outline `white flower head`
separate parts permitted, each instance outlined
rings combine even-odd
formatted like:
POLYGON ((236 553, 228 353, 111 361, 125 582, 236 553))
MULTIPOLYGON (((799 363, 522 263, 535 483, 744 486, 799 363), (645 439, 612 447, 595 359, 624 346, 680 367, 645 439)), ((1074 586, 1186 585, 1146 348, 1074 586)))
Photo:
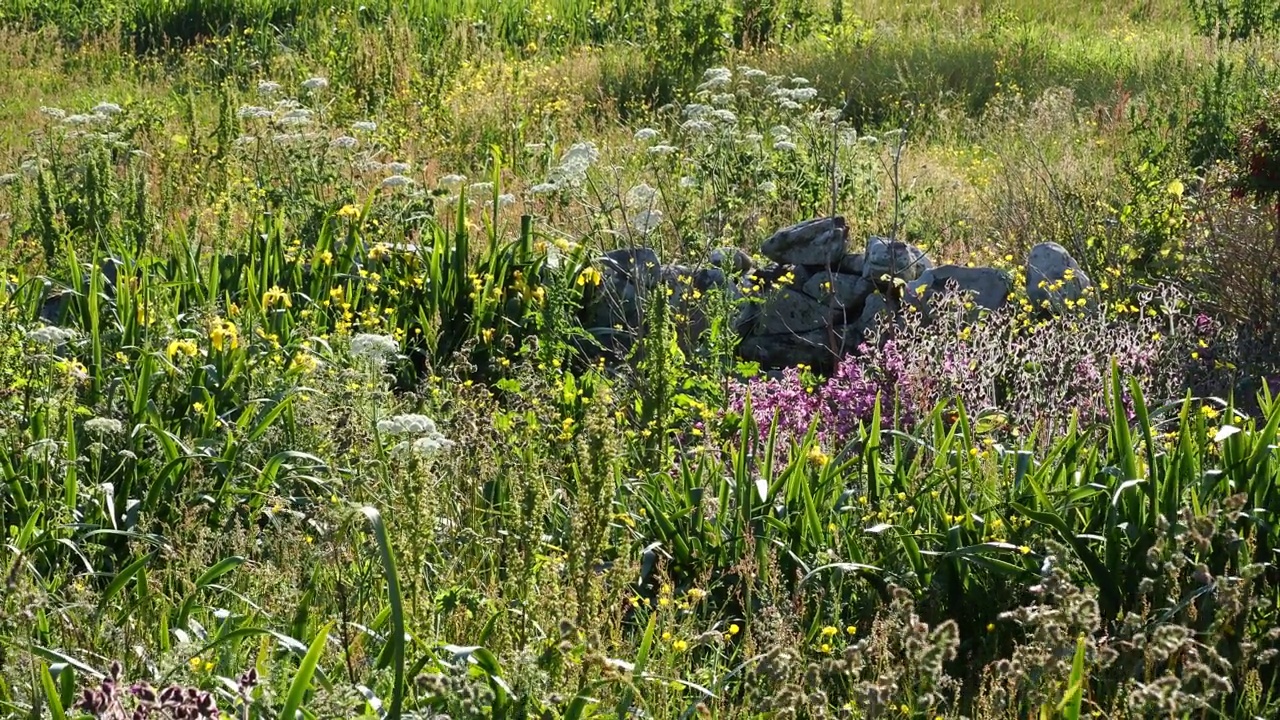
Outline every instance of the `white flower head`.
POLYGON ((394 174, 384 179, 381 183, 381 188, 399 188, 407 186, 414 182, 412 179, 404 175, 398 174, 394 174))
POLYGON ((694 134, 701 134, 709 132, 715 128, 709 121, 698 119, 692 119, 684 122, 681 126, 685 131, 694 134))
POLYGON ((361 333, 353 336, 350 347, 350 352, 353 357, 364 359, 380 365, 388 359, 397 355, 400 351, 399 343, 392 336, 368 333, 361 333))
POLYGON ((656 208, 652 208, 641 211, 632 220, 632 227, 642 234, 649 234, 659 226, 663 218, 662 212, 656 208))
POLYGON ((17 173, 6 173, 4 174, 0 174, 0 187, 6 186, 17 182, 21 176, 17 173))
POLYGON ((777 191, 777 185, 772 181, 765 181, 758 186, 760 191, 762 192, 771 194, 777 191))
POLYGON ((773 149, 784 152, 794 152, 797 148, 795 143, 788 140, 780 140, 774 143, 773 149))
POLYGON ((386 170, 394 174, 403 174, 408 172, 410 168, 410 164, 406 162, 390 162, 385 165, 385 170, 386 170))
POLYGON ((104 118, 106 116, 98 115, 73 114, 62 119, 61 122, 67 125, 76 126, 92 124, 104 118))
POLYGON ((371 133, 377 130, 377 123, 372 121, 357 121, 351 124, 351 129, 358 132, 371 133))
POLYGON ((259 82, 257 86, 257 90, 260 95, 267 96, 273 95, 283 89, 279 82, 265 80, 259 82))
POLYGON ((113 116, 122 112, 121 106, 115 103, 103 101, 96 105, 92 110, 93 114, 101 116, 113 116))
POLYGON ((542 152, 547 148, 546 143, 536 142, 534 143, 526 143, 524 146, 525 151, 531 153, 538 153, 542 152))
POLYGON ((31 341, 55 349, 65 345, 76 337, 76 331, 52 325, 48 325, 30 331, 26 334, 26 338, 31 341))
POLYGON ((516 198, 514 194, 506 193, 500 195, 496 198, 497 208, 501 210, 505 209, 515 204, 516 198))
POLYGON ((35 462, 46 464, 50 464, 59 459, 61 452, 60 443, 49 438, 45 438, 34 442, 26 448, 25 453, 26 457, 35 462))
POLYGON ((807 78, 801 77, 794 77, 790 80, 792 84, 798 86, 805 86, 810 84, 810 82, 807 78))
POLYGON ((459 174, 447 174, 439 179, 439 185, 444 188, 452 190, 457 188, 468 179, 464 176, 459 174))
POLYGON ((556 183, 552 182, 543 182, 535 185, 529 188, 529 193, 534 195, 549 194, 554 193, 560 189, 556 183))
POLYGON ((626 202, 628 206, 635 208, 646 207, 651 205, 658 199, 658 191, 644 182, 631 188, 626 195, 626 202))
POLYGON ((45 116, 56 120, 60 120, 66 117, 67 114, 65 110, 56 107, 42 106, 38 109, 40 113, 45 116))
POLYGON ((693 119, 701 118, 701 117, 715 110, 711 106, 703 104, 694 103, 686 106, 685 105, 684 112, 685 117, 693 119))
POLYGON ((402 414, 377 421, 377 428, 380 433, 391 435, 420 435, 438 433, 437 427, 433 419, 425 415, 419 414, 402 414))
POLYGON ((307 90, 316 91, 325 89, 329 87, 329 82, 327 78, 318 76, 309 78, 302 83, 302 87, 307 90))
POLYGON ((119 434, 123 431, 123 426, 120 420, 104 417, 95 417, 85 421, 84 428, 87 432, 100 437, 119 434))
POLYGON ((728 124, 736 123, 738 119, 735 113, 727 109, 718 109, 713 112, 712 115, 718 121, 728 124))
POLYGON ((699 184, 696 178, 689 176, 683 176, 679 179, 678 183, 681 188, 691 189, 698 187, 699 184))
POLYGON ((662 144, 651 146, 648 150, 649 154, 656 155, 668 155, 677 152, 678 148, 670 145, 662 144))
POLYGON ((711 102, 713 105, 722 106, 732 104, 735 99, 734 95, 727 93, 719 93, 711 96, 711 102))
POLYGON ((494 186, 492 182, 478 182, 469 185, 467 191, 469 196, 475 197, 492 195, 494 186))
POLYGON ((732 82, 732 72, 727 68, 719 67, 707 70, 703 75, 702 82, 697 88, 698 91, 703 91, 719 89, 728 85, 732 82))
POLYGON ((273 116, 273 112, 266 108, 255 106, 241 106, 237 111, 237 116, 242 119, 259 119, 268 118, 273 116))
POLYGON ((759 133, 748 133, 742 136, 742 140, 748 143, 755 144, 762 142, 763 136, 759 133))
POLYGON ((330 144, 332 148, 341 149, 352 149, 356 147, 359 141, 354 137, 345 135, 333 139, 330 144))
POLYGON ((646 127, 637 130, 634 136, 634 139, 641 142, 647 142, 655 139, 659 136, 659 132, 655 129, 646 127))
POLYGON ((743 77, 749 80, 756 81, 765 79, 769 76, 764 70, 753 68, 747 68, 742 71, 743 77))

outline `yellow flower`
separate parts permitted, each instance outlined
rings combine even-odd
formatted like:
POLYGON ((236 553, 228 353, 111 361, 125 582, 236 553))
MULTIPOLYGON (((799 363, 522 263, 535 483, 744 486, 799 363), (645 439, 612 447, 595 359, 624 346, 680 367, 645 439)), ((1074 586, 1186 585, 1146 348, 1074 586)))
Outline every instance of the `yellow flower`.
POLYGON ((688 643, 681 639, 676 639, 672 644, 672 648, 677 652, 682 652, 687 649, 688 643))
POLYGON ((194 402, 192 405, 192 409, 195 413, 199 414, 203 413, 205 409, 205 405, 201 402, 194 402))
POLYGON ((172 360, 176 356, 180 354, 188 358, 193 357, 198 353, 198 349, 194 342, 187 340, 181 340, 175 339, 168 344, 166 351, 167 356, 172 360))
POLYGON ((1219 410, 1207 405, 1203 405, 1200 410, 1202 415, 1211 420, 1217 418, 1220 414, 1219 410))
POLYGON ((730 624, 728 630, 728 634, 732 636, 738 634, 740 631, 740 626, 736 624, 730 624))
POLYGON ((600 284, 603 278, 600 272, 592 266, 587 266, 578 276, 575 283, 579 286, 592 285, 592 286, 600 284))
POLYGON ((832 651, 832 646, 827 643, 823 643, 820 647, 820 652, 824 654, 828 654, 832 651))
POLYGON ((1023 555, 1027 555, 1031 552, 1031 548, 1025 545, 1023 545, 1018 547, 1018 552, 1023 555))
POLYGON ((278 286, 273 286, 263 294, 262 302, 263 308, 268 308, 277 303, 281 304, 284 308, 292 308, 292 303, 289 294, 278 286))
POLYGON ((225 350, 233 350, 239 347, 239 341, 238 328, 233 324, 229 322, 221 320, 215 320, 212 325, 209 331, 209 337, 211 346, 216 350, 220 351, 225 350))
POLYGON ((317 255, 317 263, 326 266, 332 263, 333 259, 333 254, 329 251, 325 251, 317 255))
POLYGON ((693 588, 688 591, 688 596, 694 600, 700 600, 704 598, 707 594, 704 590, 697 588, 693 588))
POLYGON ((300 351, 294 355, 288 370, 297 370, 303 373, 308 373, 314 371, 319 365, 319 361, 314 356, 307 352, 300 351))
POLYGON ((338 217, 347 218, 359 217, 360 212, 359 208, 352 204, 345 205, 336 213, 338 217))
POLYGON ((845 628, 846 633, 851 636, 856 634, 857 630, 856 626, 850 625, 845 628))
POLYGON ((813 446, 810 450, 807 458, 809 463, 816 467, 825 467, 830 461, 830 457, 817 446, 813 446))
POLYGON ((833 626, 826 626, 822 628, 821 633, 825 637, 831 637, 835 635, 839 632, 837 628, 833 626))
POLYGON ((390 254, 391 247, 388 243, 376 243, 369 251, 368 257, 372 261, 376 261, 386 257, 390 254))
POLYGON ((1169 194, 1177 197, 1181 197, 1186 189, 1180 180, 1175 179, 1169 183, 1166 189, 1169 194))

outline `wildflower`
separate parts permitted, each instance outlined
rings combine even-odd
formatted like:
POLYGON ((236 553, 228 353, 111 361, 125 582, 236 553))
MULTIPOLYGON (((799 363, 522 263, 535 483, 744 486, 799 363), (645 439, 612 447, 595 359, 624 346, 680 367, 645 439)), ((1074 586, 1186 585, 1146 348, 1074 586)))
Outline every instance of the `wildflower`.
POLYGON ((502 210, 515 204, 516 200, 514 194, 506 193, 498 195, 495 202, 497 209, 502 210))
POLYGON ((75 337, 75 331, 51 325, 49 326, 43 326, 27 333, 26 338, 31 341, 40 344, 48 346, 50 348, 57 348, 66 344, 75 337))
POLYGON ((394 174, 403 174, 409 171, 410 167, 410 163, 399 161, 396 161, 385 164, 384 169, 394 174))
POLYGON ((1185 190, 1184 184, 1180 180, 1176 179, 1168 184, 1166 191, 1171 195, 1177 197, 1181 197, 1185 190))
POLYGON ((740 626, 731 622, 728 629, 728 633, 730 636, 737 635, 740 631, 740 626))
POLYGON ((381 183, 381 188, 400 188, 412 184, 413 180, 407 176, 396 174, 385 178, 381 183))
POLYGON ((92 110, 93 114, 101 116, 113 116, 122 112, 122 108, 118 104, 104 101, 96 105, 92 110))
POLYGON ((796 151, 797 147, 795 143, 787 140, 778 140, 773 146, 775 150, 786 152, 796 151))
POLYGON ((219 351, 236 349, 239 345, 239 339, 238 328, 231 322, 216 319, 210 327, 209 336, 211 347, 219 351))
POLYGON ((660 225, 663 218, 663 213, 657 209, 647 209, 637 214, 632 221, 632 227, 639 232, 643 234, 647 234, 653 231, 660 225))
POLYGON ((290 371, 298 371, 304 374, 312 372, 319 367, 320 362, 315 356, 308 352, 300 351, 294 355, 288 369, 290 371))
POLYGON ((316 91, 328 88, 329 84, 328 78, 320 77, 313 77, 306 80, 302 83, 302 87, 307 90, 316 91))
POLYGON ((591 266, 587 266, 581 271, 576 280, 577 286, 593 285, 598 285, 602 282, 603 278, 602 274, 595 268, 591 266))
POLYGON ((543 182, 535 185, 529 188, 529 192, 534 195, 555 193, 560 188, 555 182, 543 182))
POLYGON ((377 124, 372 121, 357 121, 351 124, 351 129, 357 132, 371 133, 377 130, 377 124))
POLYGON ((857 630, 856 626, 850 625, 845 628, 846 633, 851 636, 856 634, 857 630))
POLYGON ((709 69, 703 73, 702 83, 697 88, 698 91, 703 91, 716 89, 724 87, 731 83, 732 79, 732 71, 727 68, 721 67, 709 69))
POLYGON ((626 201, 629 206, 636 207, 643 207, 651 204, 658 198, 658 191, 644 182, 631 188, 626 195, 626 201))
POLYGON ((831 637, 837 635, 839 631, 836 627, 832 626, 826 626, 822 628, 821 633, 824 637, 831 637))
POLYGON ((816 467, 825 467, 830 461, 830 456, 828 455, 815 445, 809 449, 807 460, 810 464, 816 467))
POLYGON ((685 651, 688 647, 687 641, 680 639, 676 639, 672 644, 672 648, 677 652, 681 652, 685 651))
POLYGON ((50 118, 60 120, 66 117, 66 111, 60 108, 44 106, 39 107, 40 114, 50 118))
POLYGON ((122 423, 118 420, 112 418, 102 417, 95 417, 85 421, 84 425, 84 429, 88 432, 99 437, 109 435, 113 435, 121 433, 123 429, 122 423))
POLYGON ((1030 554, 1031 548, 1025 545, 1017 547, 1018 552, 1023 555, 1030 554))
POLYGON ((832 650, 832 646, 828 643, 824 643, 820 645, 819 649, 822 654, 829 654, 832 650))
POLYGON ((758 188, 761 192, 769 194, 775 193, 777 190, 777 185, 772 181, 765 181, 758 186, 758 188))
POLYGON ((1207 419, 1212 420, 1220 416, 1220 412, 1216 409, 1207 405, 1203 405, 1200 409, 1201 414, 1207 419))
POLYGON ((289 294, 278 286, 273 286, 263 294, 262 301, 263 308, 269 308, 278 303, 285 308, 292 308, 292 302, 289 294))
POLYGON ((171 360, 177 356, 181 355, 188 358, 193 357, 198 353, 198 348, 195 343, 189 340, 183 340, 175 339, 169 343, 166 349, 166 354, 171 360))
POLYGON ((634 136, 635 140, 643 142, 655 139, 659 136, 658 131, 652 128, 643 128, 635 132, 634 136))
POLYGON ((360 210, 355 204, 346 204, 336 212, 337 217, 344 218, 354 218, 359 216, 360 210))
POLYGON ((358 140, 355 137, 343 135, 345 136, 340 136, 331 141, 330 146, 336 149, 341 149, 345 150, 354 148, 358 144, 358 140))
POLYGON ((652 146, 648 149, 648 153, 652 155, 665 155, 674 153, 679 149, 673 146, 664 144, 662 144, 652 146))
POLYGON ((447 174, 439 179, 439 183, 441 187, 452 190, 457 188, 467 179, 465 176, 457 174, 447 174))
POLYGON ((270 81, 260 81, 257 86, 257 91, 262 95, 271 95, 280 91, 282 86, 278 82, 270 81))
POLYGON ((391 247, 388 243, 382 242, 374 244, 369 250, 368 255, 369 261, 378 261, 390 255, 391 247))

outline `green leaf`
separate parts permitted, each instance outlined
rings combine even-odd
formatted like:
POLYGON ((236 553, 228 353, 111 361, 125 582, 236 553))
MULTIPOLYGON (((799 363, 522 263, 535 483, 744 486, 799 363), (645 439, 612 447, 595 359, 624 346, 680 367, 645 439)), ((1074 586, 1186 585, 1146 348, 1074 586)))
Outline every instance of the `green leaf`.
POLYGON ((371 530, 378 547, 388 588, 388 600, 391 611, 391 629, 388 642, 378 660, 380 666, 391 665, 394 673, 393 690, 391 706, 388 710, 388 717, 398 718, 405 693, 405 626, 402 597, 398 579, 398 572, 386 525, 379 511, 371 506, 361 507, 361 513, 365 515, 369 522, 371 530))
POLYGON ((332 622, 322 627, 312 642, 297 671, 291 682, 284 705, 279 716, 283 720, 294 720, 302 704, 316 670, 320 657, 323 653, 328 634, 333 624, 332 622))
POLYGON ((40 679, 46 701, 49 707, 53 720, 65 720, 66 716, 63 707, 59 691, 50 673, 47 665, 41 664, 40 669, 40 679))

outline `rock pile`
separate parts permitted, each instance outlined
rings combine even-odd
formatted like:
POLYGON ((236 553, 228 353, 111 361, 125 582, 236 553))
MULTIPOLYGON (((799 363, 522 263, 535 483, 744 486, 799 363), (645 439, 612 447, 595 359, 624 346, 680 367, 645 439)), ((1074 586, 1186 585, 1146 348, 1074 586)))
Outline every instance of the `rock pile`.
MULTIPOLYGON (((923 250, 907 242, 872 235, 860 251, 851 249, 846 221, 839 216, 806 221, 778 231, 765 242, 761 251, 771 262, 757 267, 743 251, 728 247, 712 252, 708 266, 662 265, 653 250, 637 248, 612 251, 599 260, 603 280, 588 303, 583 316, 584 325, 611 354, 623 355, 632 347, 641 327, 647 296, 663 287, 679 324, 681 340, 690 345, 706 327, 706 319, 694 299, 714 288, 726 289, 733 300, 743 300, 731 323, 740 340, 737 353, 744 359, 775 368, 802 364, 826 369, 845 354, 855 352, 872 326, 899 311, 899 297, 921 309, 936 292, 957 291, 969 294, 975 309, 997 310, 1007 305, 1015 287, 1010 273, 993 267, 936 266, 923 250)), ((1031 250, 1026 267, 1027 294, 1034 307, 1051 310, 1083 304, 1091 281, 1066 250, 1056 243, 1042 243, 1031 250)))

